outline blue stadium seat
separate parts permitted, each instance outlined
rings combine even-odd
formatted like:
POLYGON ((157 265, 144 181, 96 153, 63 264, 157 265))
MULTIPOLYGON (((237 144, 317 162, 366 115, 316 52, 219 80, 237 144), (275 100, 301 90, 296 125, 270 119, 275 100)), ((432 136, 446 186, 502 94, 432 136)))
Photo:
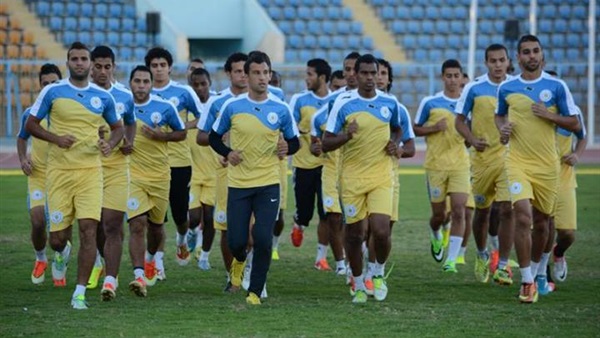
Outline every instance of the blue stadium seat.
POLYGON ((438 49, 430 49, 428 53, 428 58, 431 62, 436 63, 442 62, 442 51, 438 49))
POLYGON ((316 49, 313 54, 313 58, 316 58, 327 59, 327 53, 326 51, 321 49, 316 49))
POLYGON ((86 31, 79 31, 77 35, 77 39, 84 44, 89 45, 91 44, 92 40, 90 32, 86 31))
POLYGON ((491 44, 491 40, 489 36, 487 35, 477 35, 476 39, 477 47, 477 48, 481 48, 484 49, 489 45, 491 44))
POLYGON ((70 30, 74 31, 77 30, 78 25, 77 20, 75 17, 67 17, 64 19, 64 23, 62 29, 66 30, 70 30))
POLYGON ((580 46, 580 39, 578 34, 567 34, 566 37, 566 43, 568 48, 579 48, 580 46))
POLYGON ((77 41, 77 34, 73 31, 64 31, 62 36, 62 40, 64 45, 69 45, 76 41, 77 41))
POLYGON ((129 4, 125 4, 123 7, 123 13, 126 18, 135 19, 136 17, 136 11, 135 6, 129 4))
MULTIPOLYGON (((479 22, 478 33, 483 34, 491 34, 494 29, 492 21, 487 20, 483 20, 479 22)), ((463 33, 468 33, 468 30, 465 32, 463 33)))
POLYGON ((122 14, 122 5, 117 3, 113 3, 109 5, 109 15, 113 17, 120 17, 122 14))
POLYGON ((406 106, 409 107, 415 106, 415 104, 414 95, 405 93, 401 95, 401 103, 406 106))
POLYGON ((319 0, 315 3, 318 4, 320 6, 328 6, 330 2, 329 0, 319 0))
MULTIPOLYGON (((412 85, 412 81, 409 80, 404 78, 405 77, 401 77, 398 86, 401 92, 409 92, 411 89, 412 85)), ((397 73, 395 69, 394 71, 395 75, 398 75, 398 71, 397 73)), ((413 67, 409 67, 409 69, 414 69, 413 67)))
POLYGON ((290 48, 294 49, 298 49, 302 48, 302 39, 300 35, 287 35, 287 43, 288 43, 290 48))
POLYGON ((425 16, 426 19, 438 19, 440 16, 439 9, 436 7, 431 6, 426 9, 425 16))
POLYGON ((434 21, 430 20, 426 20, 422 22, 422 33, 427 34, 434 34, 435 30, 434 21))
POLYGON ((59 17, 53 16, 55 17, 51 17, 49 23, 49 28, 54 31, 60 31, 64 28, 63 27, 62 19, 59 17))
POLYGON ((64 4, 61 2, 52 2, 51 7, 51 14, 55 16, 64 16, 65 8, 64 4))
POLYGON ((566 47, 566 38, 564 34, 558 33, 554 33, 551 37, 551 44, 553 48, 559 47, 557 48, 562 48, 566 47))
POLYGON ((120 59, 122 59, 127 60, 132 59, 133 53, 132 49, 129 47, 121 47, 120 49, 119 47, 119 51, 118 55, 120 59))
POLYGON ((148 38, 145 32, 137 32, 134 37, 135 45, 138 46, 145 46, 148 42, 148 38))
POLYGON ((349 20, 353 19, 352 18, 352 12, 350 8, 345 7, 343 8, 342 9, 342 19, 349 20))
POLYGON ((298 55, 297 51, 289 49, 286 49, 284 53, 284 58, 286 63, 295 62, 297 61, 298 55))
MULTIPOLYGON (((423 95, 429 92, 429 88, 428 90, 429 85, 427 80, 421 79, 417 79, 417 80, 413 82, 413 86, 412 88, 414 92, 419 93, 419 95, 423 95)), ((419 60, 425 60, 425 57, 421 58, 417 59, 419 60)))
POLYGON ((397 20, 392 22, 391 29, 392 33, 397 34, 403 34, 407 32, 407 26, 406 21, 401 20, 397 20))
POLYGON ((356 50, 361 48, 361 42, 359 37, 355 36, 349 36, 347 39, 348 47, 349 49, 356 50))
POLYGON ((91 31, 92 25, 91 19, 86 17, 80 17, 79 20, 78 26, 79 30, 90 31, 91 31))
POLYGON ((575 76, 583 77, 587 75, 587 69, 586 65, 580 64, 573 66, 573 72, 575 76))
MULTIPOLYGON (((459 52, 458 59, 462 61, 462 62, 466 62, 468 59, 468 50, 463 48, 459 52)), ((480 60, 475 60, 478 61, 480 60)))
POLYGON ((95 15, 98 16, 103 17, 107 17, 108 15, 108 8, 106 4, 98 3, 95 6, 95 15))
POLYGON ((135 23, 133 19, 127 18, 123 18, 121 21, 122 26, 122 30, 131 32, 135 30, 135 23))
POLYGON ((444 35, 434 35, 432 43, 434 48, 438 48, 441 49, 449 47, 447 46, 449 45, 447 40, 444 35))
POLYGON ((455 19, 464 20, 468 18, 468 11, 467 7, 461 6, 457 6, 453 8, 453 11, 451 7, 442 7, 440 13, 443 18, 450 19, 454 18, 455 19))
POLYGON ((549 4, 544 4, 538 8, 538 15, 539 15, 541 19, 550 19, 555 17, 557 13, 557 9, 556 6, 549 4))
POLYGON ((291 21, 287 21, 283 20, 278 22, 278 26, 280 29, 284 34, 284 35, 288 35, 292 33, 292 25, 291 21))
POLYGON ((411 20, 409 20, 407 26, 408 24, 408 32, 411 33, 416 34, 420 33, 421 29, 421 25, 419 21, 411 20))
POLYGON ((573 19, 568 21, 568 31, 570 34, 577 33, 581 33, 585 31, 583 30, 587 30, 587 27, 583 24, 581 20, 575 20, 573 19))
POLYGON ((316 1, 314 0, 302 0, 302 4, 305 6, 311 7, 316 5, 316 1))
POLYGON ((543 19, 538 21, 538 28, 540 32, 548 32, 552 31, 552 21, 543 19))
POLYGON ((370 3, 375 7, 380 7, 385 5, 385 0, 370 0, 370 3))
POLYGON ((38 1, 35 5, 37 15, 41 17, 46 17, 50 15, 50 11, 51 7, 50 8, 50 3, 45 1, 38 1))
POLYGON ((402 38, 402 45, 407 49, 413 49, 417 47, 417 43, 416 38, 414 35, 404 35, 402 38))
POLYGON ((386 6, 381 9, 381 15, 382 19, 387 20, 391 20, 395 18, 395 11, 393 7, 389 6, 386 6))
POLYGON ((453 48, 463 48, 462 43, 461 45, 461 40, 458 36, 454 35, 449 35, 447 41, 447 43, 448 47, 453 48))
POLYGON ((301 20, 295 20, 293 24, 294 29, 293 30, 295 34, 303 35, 306 34, 306 26, 305 21, 301 20))
POLYGON ((306 50, 304 49, 299 51, 299 56, 298 58, 300 62, 304 63, 313 58, 313 54, 311 50, 306 50))
POLYGON ((566 57, 568 61, 573 62, 579 61, 581 60, 581 56, 579 50, 576 48, 570 48, 572 49, 567 49, 566 53, 566 57))
POLYGON ((341 12, 340 8, 331 6, 327 8, 327 18, 331 20, 339 20, 337 19, 341 16, 341 12))
POLYGON ((101 31, 95 31, 93 34, 93 44, 96 46, 104 44, 106 41, 106 33, 105 33, 101 31))
POLYGON ((432 35, 428 35, 422 34, 424 35, 418 35, 417 38, 417 43, 420 49, 428 49, 432 48, 432 41, 433 37, 432 35))
POLYGON ((121 29, 120 22, 121 21, 117 18, 109 18, 107 22, 108 28, 108 30, 113 31, 117 31, 121 29))
POLYGON ((88 17, 92 17, 94 11, 92 3, 89 3, 85 2, 87 3, 82 3, 80 7, 80 15, 83 16, 88 17))
POLYGON ((567 18, 571 16, 571 6, 569 5, 564 4, 559 6, 558 11, 559 16, 563 18, 567 18))
POLYGON ((287 5, 287 0, 273 0, 274 4, 280 7, 283 7, 287 5))
POLYGON ((129 46, 133 45, 133 37, 132 33, 125 31, 121 34, 121 37, 120 41, 121 45, 129 46))
POLYGON ((138 18, 136 21, 136 29, 139 31, 146 32, 146 22, 145 18, 138 18))
POLYGON ((134 50, 134 59, 139 61, 143 60, 147 52, 146 48, 144 47, 136 47, 134 50))
POLYGON ((120 44, 119 34, 114 31, 110 31, 107 35, 107 41, 108 45, 115 46, 120 44))
POLYGON ((373 41, 371 37, 365 36, 363 36, 362 39, 362 48, 363 48, 370 51, 374 49, 373 41))
POLYGON ((556 19, 555 21, 554 19, 553 32, 567 33, 567 28, 568 26, 566 20, 562 19, 556 19))
POLYGON ((283 19, 283 17, 281 9, 277 7, 269 7, 268 10, 267 10, 270 17, 275 20, 279 20, 283 19))
POLYGON ((323 28, 320 20, 309 20, 307 24, 308 32, 309 34, 318 35, 322 35, 323 33, 323 28))
POLYGON ((95 31, 102 31, 106 30, 107 25, 106 20, 105 18, 94 18, 92 24, 94 32, 95 31))
POLYGON ((342 61, 344 57, 343 53, 339 50, 333 49, 331 49, 327 51, 327 60, 331 63, 337 63, 342 61))
POLYGON ((482 49, 476 50, 475 56, 475 60, 485 60, 485 55, 483 47, 482 49))
POLYGON ((283 8, 283 18, 287 20, 294 20, 296 17, 296 12, 295 8, 290 6, 287 6, 283 8))
MULTIPOLYGON (((394 8, 392 7, 388 7, 392 17, 389 19, 402 19, 406 20, 410 19, 410 10, 406 7, 398 6, 395 11, 395 17, 394 14, 394 8)), ((381 10, 385 12, 385 7, 381 10)), ((385 18, 384 16, 381 17, 385 18)))
POLYGON ((523 20, 528 18, 529 12, 528 8, 524 6, 516 6, 513 8, 514 14, 514 18, 518 20, 523 20))
POLYGON ((66 4, 66 13, 68 17, 76 18, 79 14, 79 3, 71 2, 66 4))
POLYGON ((460 61, 461 62, 465 62, 465 64, 467 60, 465 59, 464 61, 460 59, 458 50, 454 49, 448 49, 448 48, 443 50, 443 59, 456 59, 460 61))
POLYGON ((350 34, 350 23, 346 21, 338 21, 336 24, 336 30, 338 34, 345 35, 350 34))
POLYGON ((449 22, 447 21, 441 20, 437 20, 435 23, 435 29, 438 34, 446 34, 450 31, 449 22))
POLYGON ((317 40, 314 36, 310 35, 307 35, 303 37, 303 40, 304 48, 311 49, 312 49, 316 48, 317 44, 317 40))
POLYGON ((557 48, 553 48, 550 53, 550 57, 548 61, 554 62, 555 63, 559 63, 565 61, 565 54, 564 49, 557 48))
POLYGON ((332 44, 331 46, 332 50, 341 50, 346 49, 346 41, 344 37, 343 36, 335 35, 332 38, 332 44))
POLYGON ((504 20, 497 20, 493 21, 493 33, 497 34, 502 33, 504 32, 505 22, 504 20))
POLYGON ((334 22, 333 22, 329 20, 326 20, 322 22, 322 27, 323 31, 325 34, 329 34, 332 35, 337 33, 336 28, 334 22))
POLYGON ((422 6, 413 6, 410 11, 410 15, 412 19, 420 20, 424 18, 425 16, 425 12, 422 6))
POLYGON ((502 18, 509 18, 512 16, 511 9, 509 6, 503 5, 497 8, 496 16, 493 18, 497 18, 498 16, 502 18))
POLYGON ((481 6, 479 12, 480 18, 486 20, 495 19, 497 16, 498 15, 495 7, 493 6, 481 6))
POLYGON ((363 31, 362 28, 362 24, 361 22, 353 21, 351 24, 351 33, 353 34, 362 35, 363 31))
POLYGON ((450 33, 453 34, 465 34, 467 31, 464 24, 463 25, 464 21, 451 21, 450 24, 450 33))
POLYGON ((313 19, 319 20, 323 20, 326 16, 326 12, 324 8, 322 7, 313 7, 312 10, 312 15, 313 19))
POLYGON ((303 19, 308 20, 312 18, 312 16, 310 8, 302 6, 303 7, 298 7, 297 12, 297 16, 299 19, 303 19))
POLYGON ((587 17, 587 11, 586 7, 581 5, 576 5, 578 6, 574 6, 572 12, 574 18, 577 19, 586 19, 587 17))

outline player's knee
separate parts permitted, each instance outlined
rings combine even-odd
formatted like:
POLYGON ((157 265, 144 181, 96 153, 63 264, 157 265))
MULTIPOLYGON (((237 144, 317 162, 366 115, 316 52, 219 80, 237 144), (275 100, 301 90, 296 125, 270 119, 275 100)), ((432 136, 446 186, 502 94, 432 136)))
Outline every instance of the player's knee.
POLYGON ((575 230, 558 230, 557 242, 558 241, 570 242, 571 243, 575 241, 575 230))
POLYGON ((130 231, 130 235, 133 236, 138 236, 143 237, 144 233, 145 224, 140 219, 136 218, 131 220, 130 219, 129 225, 130 231))
POLYGON ((365 231, 359 226, 349 226, 346 228, 345 235, 345 239, 348 244, 353 245, 362 245, 362 243, 365 239, 366 235, 365 231))
POLYGON ((51 249, 58 252, 62 252, 66 246, 67 242, 67 241, 66 237, 62 236, 61 236, 60 232, 51 232, 49 238, 49 242, 51 249))
POLYGON ((372 226, 371 229, 372 235, 375 241, 387 240, 387 239, 390 235, 390 227, 389 222, 384 223, 386 224, 383 223, 372 226))

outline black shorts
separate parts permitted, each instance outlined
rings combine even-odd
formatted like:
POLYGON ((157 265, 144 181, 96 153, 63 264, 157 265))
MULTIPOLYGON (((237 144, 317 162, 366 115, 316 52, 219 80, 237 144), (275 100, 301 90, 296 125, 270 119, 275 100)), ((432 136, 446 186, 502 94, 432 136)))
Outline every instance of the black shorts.
POLYGON ((294 168, 294 174, 293 178, 295 199, 296 203, 296 208, 294 220, 297 225, 308 226, 313 215, 316 202, 319 219, 323 221, 326 217, 323 207, 322 199, 322 182, 321 178, 322 172, 322 166, 311 169, 294 168))
POLYGON ((169 196, 169 200, 171 211, 175 224, 180 225, 184 223, 188 220, 189 200, 190 183, 192 170, 190 165, 186 167, 171 167, 171 175, 169 196))

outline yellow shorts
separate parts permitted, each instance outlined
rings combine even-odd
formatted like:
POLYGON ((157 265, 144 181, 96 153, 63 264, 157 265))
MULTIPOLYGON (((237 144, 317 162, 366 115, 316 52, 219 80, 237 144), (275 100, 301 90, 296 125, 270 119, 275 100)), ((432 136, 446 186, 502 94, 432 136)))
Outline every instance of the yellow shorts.
POLYGON ((557 198, 555 213, 554 214, 555 228, 559 230, 577 230, 577 213, 576 192, 576 188, 567 188, 563 189, 561 188, 557 198))
POLYGON ((125 165, 120 167, 103 167, 103 203, 101 207, 122 212, 127 212, 127 201, 129 194, 129 165, 125 165))
POLYGON ((288 183, 288 161, 287 157, 280 161, 280 210, 286 210, 287 206, 288 183))
POLYGON ((470 174, 468 170, 456 170, 448 171, 434 170, 426 169, 426 175, 429 198, 432 203, 439 203, 444 202, 447 194, 452 193, 462 193, 469 194, 471 193, 470 174))
POLYGON ((342 176, 340 180, 342 205, 343 203, 345 216, 347 224, 355 223, 366 218, 370 214, 383 214, 391 217, 392 213, 393 189, 393 181, 391 175, 386 178, 350 178, 342 176))
POLYGON ((46 207, 46 174, 45 170, 37 170, 34 168, 31 174, 27 177, 28 183, 28 204, 30 210, 38 206, 46 207))
POLYGON ((340 202, 339 193, 339 174, 337 168, 337 166, 335 170, 326 164, 325 163, 322 170, 322 189, 323 205, 325 213, 342 213, 340 202))
POLYGON ((473 193, 469 193, 469 194, 465 207, 468 208, 475 209, 476 205, 473 193))
POLYGON ((511 196, 511 200, 513 204, 518 201, 526 199, 531 200, 532 206, 539 210, 539 211, 548 215, 552 214, 556 205, 557 194, 559 178, 559 163, 557 162, 555 168, 544 168, 534 171, 533 170, 520 168, 516 166, 507 165, 507 173, 509 184, 509 189, 511 196))
POLYGON ((227 168, 217 169, 217 171, 214 212, 213 222, 215 230, 227 231, 227 203, 228 189, 227 168))
POLYGON ((489 208, 494 201, 502 202, 511 200, 508 187, 508 180, 505 168, 503 163, 498 164, 500 165, 482 166, 472 167, 472 179, 473 191, 476 207, 482 209, 489 208))
POLYGON ((166 216, 169 205, 169 194, 170 182, 169 180, 161 181, 146 181, 135 179, 130 182, 129 197, 127 204, 127 219, 129 220, 143 214, 148 213, 148 220, 155 224, 163 224, 166 216))
POLYGON ((191 183, 190 188, 189 205, 189 209, 199 208, 204 205, 214 206, 215 200, 215 186, 208 186, 204 184, 197 184, 191 183))
POLYGON ((399 220, 399 198, 400 192, 399 171, 399 167, 395 164, 394 171, 394 176, 393 181, 394 185, 393 190, 392 210, 391 221, 395 222, 399 220))
POLYGON ((91 219, 99 221, 101 216, 103 179, 101 166, 95 168, 75 169, 71 170, 67 169, 51 169, 47 170, 47 178, 46 183, 48 199, 48 206, 50 225, 50 232, 54 232, 63 230, 67 228, 73 223, 74 219, 91 219))

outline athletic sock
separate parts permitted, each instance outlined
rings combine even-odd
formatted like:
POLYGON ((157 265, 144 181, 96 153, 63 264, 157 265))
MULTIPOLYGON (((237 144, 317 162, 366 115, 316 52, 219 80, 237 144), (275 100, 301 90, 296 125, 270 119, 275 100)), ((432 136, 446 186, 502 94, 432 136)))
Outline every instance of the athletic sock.
POLYGON ((523 283, 533 283, 534 281, 531 271, 531 267, 528 267, 524 268, 520 268, 521 278, 523 283))
POLYGON ((278 250, 278 246, 279 238, 281 236, 277 236, 273 235, 272 244, 272 249, 274 250, 278 250))
POLYGON ((468 248, 464 247, 461 246, 459 250, 459 254, 457 255, 462 256, 464 257, 467 249, 468 248))
POLYGON ((316 260, 315 263, 320 261, 322 259, 326 258, 328 246, 318 243, 317 250, 316 260))
POLYGON ((547 252, 549 253, 544 252, 541 257, 541 259, 538 267, 537 274, 538 275, 546 276, 547 274, 547 267, 550 255, 550 252, 547 252))
POLYGON ((499 250, 499 239, 497 235, 495 236, 491 236, 491 235, 489 236, 491 245, 493 251, 499 250))
POLYGON ((139 278, 143 278, 144 276, 144 269, 140 267, 135 267, 134 270, 134 277, 135 279, 139 278))
POLYGON ((85 285, 81 285, 77 284, 75 290, 73 294, 73 298, 75 298, 77 296, 81 295, 85 296, 86 287, 85 285))
POLYGON ((150 262, 154 260, 158 253, 154 255, 151 254, 147 251, 146 250, 145 256, 145 260, 148 262, 150 262))
MULTIPOLYGON (((532 261, 530 263, 531 270, 531 274, 537 274, 539 265, 540 265, 540 262, 536 262, 532 261)), ((535 278, 535 275, 534 276, 535 278)))
POLYGON ((207 251, 202 250, 201 253, 199 260, 208 260, 209 258, 210 251, 207 252, 207 251))
POLYGON ((102 265, 102 258, 99 251, 97 249, 97 253, 94 265, 96 267, 101 267, 102 265))
POLYGON ((432 229, 431 233, 436 240, 442 240, 443 237, 441 228, 436 231, 433 231, 432 229))
POLYGON ((457 258, 462 244, 463 238, 458 236, 450 236, 449 241, 448 253, 447 260, 445 261, 450 261, 455 262, 457 258))
POLYGON ((381 276, 381 278, 384 274, 385 267, 385 263, 380 263, 376 262, 375 264, 374 262, 373 272, 373 276, 381 276))
POLYGON ((502 269, 506 268, 506 267, 508 264, 508 259, 500 258, 499 260, 498 269, 502 269))
POLYGON ((104 283, 109 283, 113 285, 114 286, 116 286, 116 278, 113 276, 106 276, 104 280, 104 283))
POLYGON ((182 235, 177 232, 176 236, 176 240, 177 246, 181 246, 185 244, 186 242, 186 236, 184 235, 182 235))
POLYGON ((45 247, 43 249, 39 251, 35 250, 36 260, 38 261, 47 262, 47 259, 45 247))

